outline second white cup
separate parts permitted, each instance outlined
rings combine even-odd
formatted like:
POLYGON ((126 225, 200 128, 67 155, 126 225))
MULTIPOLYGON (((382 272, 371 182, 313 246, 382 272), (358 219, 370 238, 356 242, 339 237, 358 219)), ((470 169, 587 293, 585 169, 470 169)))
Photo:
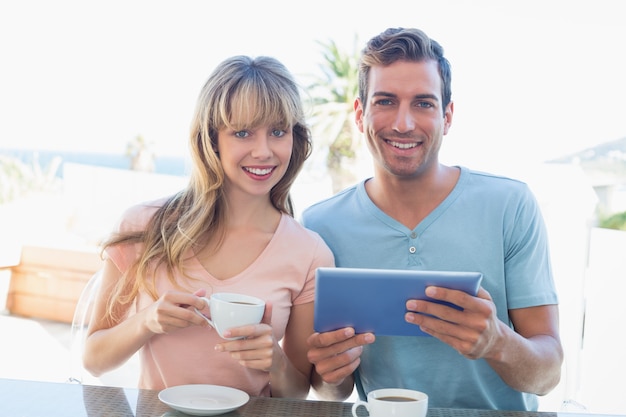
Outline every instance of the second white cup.
POLYGON ((357 417, 357 410, 360 406, 366 408, 370 417, 387 417, 391 416, 398 417, 426 417, 428 408, 428 397, 425 393, 413 390, 394 388, 376 390, 369 392, 366 401, 357 400, 352 407, 352 412, 353 416, 357 417))
POLYGON ((237 327, 253 324, 257 324, 261 322, 265 308, 265 302, 258 298, 248 295, 232 293, 214 293, 209 297, 202 297, 206 302, 210 311, 210 318, 208 318, 197 309, 194 310, 205 319, 218 333, 223 339, 232 340, 240 339, 240 337, 226 338, 223 335, 226 330, 237 327))

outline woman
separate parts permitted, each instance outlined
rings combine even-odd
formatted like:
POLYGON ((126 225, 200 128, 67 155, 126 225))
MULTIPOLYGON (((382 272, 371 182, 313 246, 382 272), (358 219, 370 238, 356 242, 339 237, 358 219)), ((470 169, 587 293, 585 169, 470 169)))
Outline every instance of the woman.
POLYGON ((236 56, 222 62, 211 75, 200 93, 191 128, 190 144, 193 166, 188 187, 173 196, 130 208, 123 216, 118 230, 104 245, 105 262, 101 289, 96 301, 94 319, 90 323, 84 356, 85 369, 97 376, 122 364, 139 350, 141 367, 139 388, 160 389, 170 386, 199 383, 232 386, 255 396, 307 397, 312 367, 306 356, 306 339, 313 331, 314 272, 317 267, 334 265, 333 255, 318 235, 304 228, 294 219, 289 190, 311 150, 310 132, 306 126, 298 88, 288 70, 274 58, 236 56), (243 336, 241 340, 225 341, 193 310, 207 307, 201 297, 215 292, 237 292, 252 295, 266 301, 266 311, 261 324, 230 329, 230 337, 243 336))

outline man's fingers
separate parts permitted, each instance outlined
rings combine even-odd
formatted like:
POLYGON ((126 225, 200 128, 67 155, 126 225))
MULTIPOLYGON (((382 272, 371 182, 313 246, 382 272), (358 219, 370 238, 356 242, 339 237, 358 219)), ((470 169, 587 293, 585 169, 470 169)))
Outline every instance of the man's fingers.
POLYGON ((340 367, 336 368, 332 368, 331 366, 327 366, 324 370, 320 371, 319 367, 316 367, 316 371, 322 378, 325 382, 334 385, 342 383, 346 378, 353 374, 360 364, 360 353, 355 359, 340 367))
POLYGON ((307 341, 310 348, 326 348, 335 345, 340 345, 344 347, 344 350, 354 347, 373 343, 375 336, 371 333, 367 333, 355 334, 354 328, 345 328, 334 331, 321 333, 315 333, 310 336, 307 341))
POLYGON ((361 346, 373 343, 375 339, 374 335, 370 333, 366 333, 355 335, 352 328, 350 331, 342 332, 315 333, 309 339, 309 345, 313 347, 308 351, 308 358, 312 363, 316 363, 325 359, 337 356, 356 350, 358 356, 362 350, 361 346), (347 334, 354 334, 352 336, 346 339, 347 334), (334 343, 329 343, 332 341, 337 341, 334 343))
POLYGON ((353 328, 343 328, 331 332, 315 333, 310 336, 307 341, 310 347, 314 348, 318 348, 327 347, 346 340, 355 335, 353 328))

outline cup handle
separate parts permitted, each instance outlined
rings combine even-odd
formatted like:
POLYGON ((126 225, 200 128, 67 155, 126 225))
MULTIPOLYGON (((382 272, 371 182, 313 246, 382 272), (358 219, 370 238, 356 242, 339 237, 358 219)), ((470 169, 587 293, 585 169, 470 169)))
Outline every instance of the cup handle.
POLYGON ((369 411, 368 404, 367 402, 360 400, 358 400, 353 404, 352 409, 352 414, 354 417, 358 417, 357 412, 357 410, 359 406, 363 406, 367 411, 369 416, 369 411))
MULTIPOLYGON (((201 311, 194 307, 194 311, 201 317, 206 320, 206 321, 212 328, 216 329, 216 328, 212 320, 205 316, 201 311)), ((208 308, 209 306, 210 308, 210 299, 206 297, 201 297, 206 303, 208 308)))

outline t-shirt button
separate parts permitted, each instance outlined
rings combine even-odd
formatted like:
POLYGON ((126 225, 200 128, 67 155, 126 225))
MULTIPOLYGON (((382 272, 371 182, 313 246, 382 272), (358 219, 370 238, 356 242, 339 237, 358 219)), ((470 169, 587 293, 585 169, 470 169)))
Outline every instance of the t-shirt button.
POLYGON ((417 237, 417 233, 413 232, 412 232, 410 236, 413 240, 414 239, 417 237))
POLYGON ((412 245, 409 249, 409 251, 412 255, 413 254, 416 252, 416 248, 413 246, 412 245))

